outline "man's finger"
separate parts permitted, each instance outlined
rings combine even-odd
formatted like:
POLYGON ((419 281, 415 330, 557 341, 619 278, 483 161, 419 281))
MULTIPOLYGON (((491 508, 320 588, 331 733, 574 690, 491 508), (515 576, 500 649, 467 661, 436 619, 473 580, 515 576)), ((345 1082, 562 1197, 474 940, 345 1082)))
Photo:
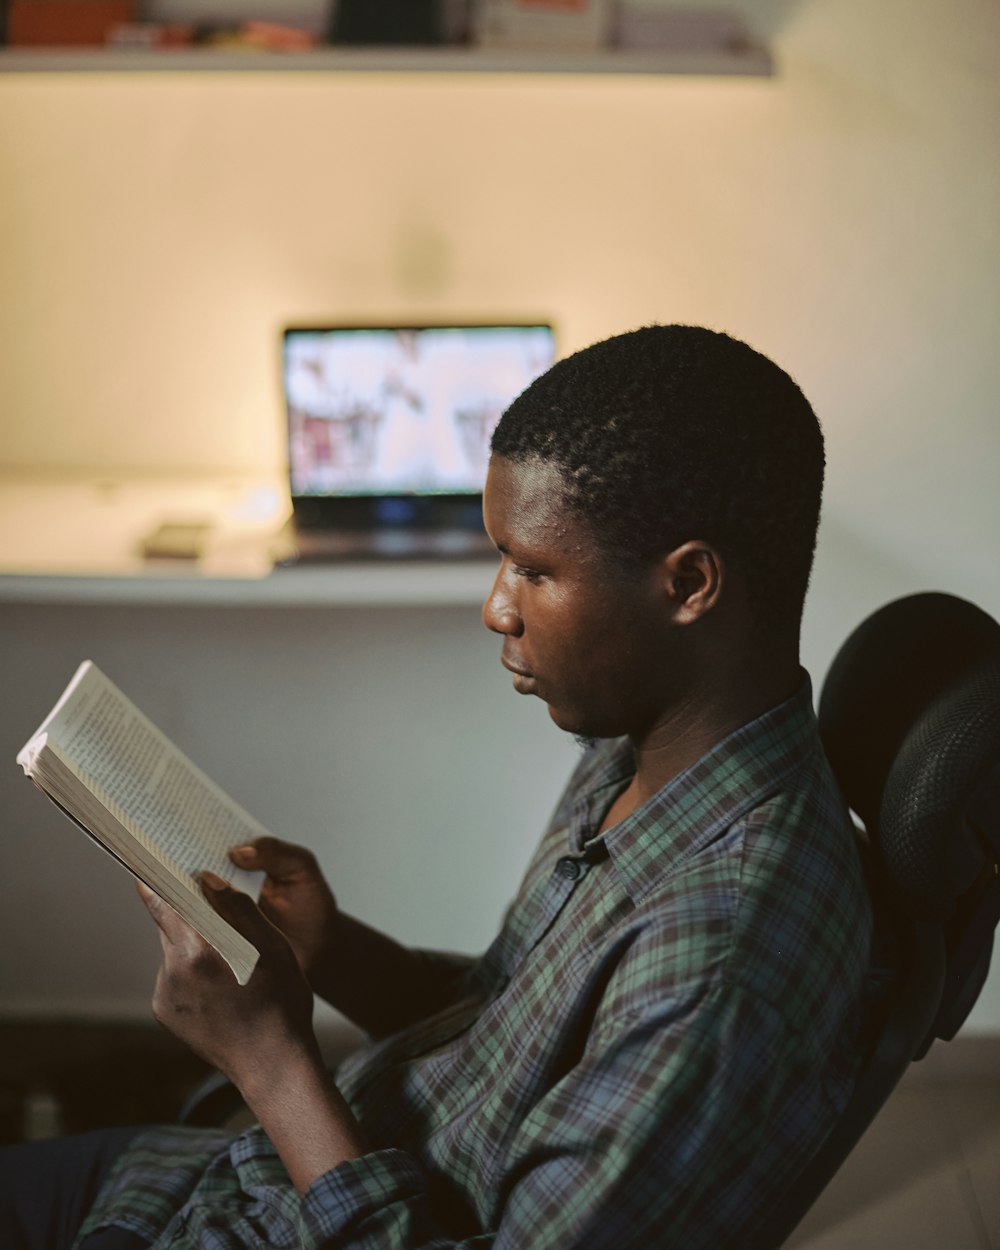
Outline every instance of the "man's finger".
POLYGON ((140 897, 159 929, 161 942, 165 952, 171 947, 189 944, 193 939, 200 941, 199 937, 187 922, 163 899, 141 881, 136 880, 136 888, 140 897))
POLYGON ((136 880, 136 890, 151 916, 165 937, 171 938, 177 932, 175 922, 184 923, 173 909, 168 906, 161 897, 140 880, 136 880))
POLYGON ((233 862, 242 868, 253 871, 263 871, 273 879, 279 880, 302 875, 319 875, 314 854, 306 848, 265 835, 249 843, 232 848, 228 854, 233 862))
POLYGON ((205 871, 199 874, 198 878, 205 896, 216 911, 260 950, 260 943, 273 937, 276 932, 273 925, 267 920, 249 895, 235 889, 213 873, 205 871))

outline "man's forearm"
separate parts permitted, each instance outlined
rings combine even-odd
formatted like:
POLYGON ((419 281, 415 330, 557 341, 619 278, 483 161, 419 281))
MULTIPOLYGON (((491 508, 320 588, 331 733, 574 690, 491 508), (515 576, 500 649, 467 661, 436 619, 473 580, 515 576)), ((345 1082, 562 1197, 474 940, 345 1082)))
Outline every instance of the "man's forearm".
POLYGON ((372 1037, 386 1036, 432 1014, 451 1000, 456 982, 473 960, 458 956, 436 957, 406 946, 341 911, 337 917, 334 943, 306 970, 313 990, 372 1037))

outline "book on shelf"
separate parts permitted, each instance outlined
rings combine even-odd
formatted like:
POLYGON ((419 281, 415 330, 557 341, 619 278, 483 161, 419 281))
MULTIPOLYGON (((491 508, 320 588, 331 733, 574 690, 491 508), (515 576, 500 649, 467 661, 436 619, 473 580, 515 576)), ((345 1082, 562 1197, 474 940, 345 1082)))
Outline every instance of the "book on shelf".
POLYGON ((481 0, 475 11, 474 40, 481 47, 499 49, 540 50, 557 53, 598 51, 608 44, 613 11, 611 0, 481 0))
POLYGON ((210 779, 89 660, 83 662, 44 721, 16 757, 25 774, 68 816, 127 869, 175 909, 227 962, 240 984, 248 982, 259 956, 253 945, 215 911, 204 896, 194 874, 207 869, 257 899, 263 875, 238 869, 227 857, 228 848, 268 834, 267 830, 210 779))

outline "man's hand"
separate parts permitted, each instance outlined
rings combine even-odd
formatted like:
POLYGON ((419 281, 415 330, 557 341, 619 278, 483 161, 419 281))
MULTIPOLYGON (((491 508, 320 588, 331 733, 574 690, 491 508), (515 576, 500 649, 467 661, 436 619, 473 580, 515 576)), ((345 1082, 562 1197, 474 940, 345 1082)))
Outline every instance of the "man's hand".
POLYGON ((319 869, 314 855, 308 849, 268 836, 259 838, 252 843, 230 849, 230 858, 238 867, 251 871, 263 871, 266 875, 260 894, 259 909, 287 938, 304 973, 315 990, 317 972, 331 956, 335 942, 338 913, 335 899, 319 869))
POLYGON ((153 1016, 201 1057, 220 1070, 242 1090, 271 1064, 295 1050, 299 1055, 319 1053, 311 1025, 313 996, 288 942, 254 904, 250 897, 232 888, 211 873, 202 876, 203 891, 215 910, 256 947, 261 957, 248 984, 241 987, 220 955, 164 901, 141 883, 136 883, 140 895, 159 929, 164 958, 157 979, 153 1002, 153 1016))
POLYGON ((217 912, 254 944, 261 956, 249 983, 241 987, 224 961, 171 907, 140 882, 138 890, 160 931, 163 959, 153 999, 153 1013, 157 1020, 233 1081, 279 1153, 297 1190, 303 1194, 314 1180, 342 1162, 363 1154, 365 1147, 357 1121, 325 1069, 311 1024, 313 995, 288 941, 247 897, 210 873, 201 875, 203 890, 217 912))
POLYGON ((430 1014, 450 999, 452 973, 343 912, 339 908, 310 851, 268 836, 230 850, 230 858, 241 868, 266 872, 258 909, 285 935, 313 991, 369 1034, 380 1038, 430 1014))

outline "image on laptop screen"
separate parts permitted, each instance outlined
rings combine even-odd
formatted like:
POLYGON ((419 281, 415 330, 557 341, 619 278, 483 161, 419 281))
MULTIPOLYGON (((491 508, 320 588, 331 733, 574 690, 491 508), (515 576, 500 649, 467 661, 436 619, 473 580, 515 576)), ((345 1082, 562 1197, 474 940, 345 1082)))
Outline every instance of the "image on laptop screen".
POLYGON ((554 360, 554 334, 549 325, 288 328, 283 335, 283 385, 287 411, 290 483, 292 498, 479 495, 485 482, 491 433, 504 408, 554 360))

